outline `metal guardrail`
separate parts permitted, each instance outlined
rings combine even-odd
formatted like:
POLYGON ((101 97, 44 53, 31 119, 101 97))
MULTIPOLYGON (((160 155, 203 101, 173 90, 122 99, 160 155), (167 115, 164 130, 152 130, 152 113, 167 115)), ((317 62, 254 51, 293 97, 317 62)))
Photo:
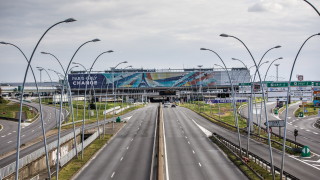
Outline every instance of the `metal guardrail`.
MULTIPOLYGON (((266 168, 266 170, 270 171, 271 169, 271 164, 267 161, 255 154, 251 152, 248 152, 249 156, 248 158, 254 161, 254 162, 262 167, 266 168)), ((225 138, 221 136, 216 133, 213 134, 216 136, 217 136, 217 138, 221 139, 223 143, 231 149, 231 150, 239 152, 239 146, 230 141, 225 138)), ((285 179, 298 180, 300 179, 296 177, 285 171, 283 171, 283 175, 285 176, 285 179)), ((276 166, 274 166, 275 175, 276 174, 280 174, 280 170, 282 170, 276 166)), ((242 148, 242 152, 246 152, 246 149, 242 148)))
MULTIPOLYGON (((34 161, 44 155, 45 155, 45 149, 46 148, 42 147, 32 153, 25 156, 19 160, 20 164, 19 165, 19 169, 34 161)), ((0 169, 0 179, 4 178, 10 175, 15 172, 16 161, 15 161, 10 164, 0 169)), ((73 138, 74 138, 74 133, 72 132, 62 137, 60 141, 61 143, 62 144, 68 141, 73 138)), ((48 152, 56 148, 57 144, 57 141, 54 141, 47 145, 48 152)), ((76 131, 76 135, 78 135, 80 133, 80 129, 77 129, 76 131)))

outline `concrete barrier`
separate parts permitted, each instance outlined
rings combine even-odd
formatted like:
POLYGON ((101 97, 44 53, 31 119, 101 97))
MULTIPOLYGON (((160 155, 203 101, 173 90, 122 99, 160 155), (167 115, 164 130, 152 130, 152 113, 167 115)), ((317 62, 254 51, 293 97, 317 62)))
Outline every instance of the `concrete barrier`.
POLYGON ((165 158, 166 154, 165 153, 165 139, 164 129, 163 114, 163 110, 161 104, 158 108, 158 144, 158 170, 157 174, 158 180, 164 180, 166 179, 165 172, 166 174, 165 158))

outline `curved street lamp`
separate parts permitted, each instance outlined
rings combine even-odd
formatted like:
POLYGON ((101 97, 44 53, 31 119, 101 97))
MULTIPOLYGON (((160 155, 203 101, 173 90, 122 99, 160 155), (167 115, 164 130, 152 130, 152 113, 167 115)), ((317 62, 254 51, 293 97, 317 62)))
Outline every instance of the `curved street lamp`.
MULTIPOLYGON (((49 159, 48 155, 47 144, 46 140, 44 124, 42 106, 41 99, 39 91, 38 85, 33 69, 31 65, 30 64, 30 68, 35 82, 37 94, 38 94, 39 102, 40 116, 40 120, 42 124, 42 131, 44 139, 44 144, 46 156, 46 163, 48 174, 49 179, 51 179, 51 175, 49 163, 49 159)), ((9 45, 13 46, 19 50, 24 57, 27 62, 28 62, 28 60, 24 52, 17 46, 11 43, 4 42, 0 42, 0 44, 9 45)), ((23 94, 22 95, 23 97, 23 94)))
MULTIPOLYGON (((289 79, 287 93, 287 105, 288 103, 290 91, 290 85, 295 64, 300 53, 303 47, 308 40, 315 36, 319 36, 320 34, 320 33, 317 33, 312 35, 305 40, 301 46, 294 60, 290 74, 289 79)), ((285 124, 284 129, 283 146, 283 152, 282 156, 281 167, 280 178, 282 178, 283 173, 284 161, 285 151, 286 135, 287 122, 288 114, 288 106, 286 106, 285 118, 284 123, 285 124)))
POLYGON ((320 17, 320 14, 318 10, 309 2, 306 0, 302 0, 304 1, 310 5, 317 13, 320 17))
MULTIPOLYGON (((256 67, 260 83, 260 85, 262 92, 262 98, 265 99, 264 90, 264 88, 262 84, 262 81, 260 73, 258 69, 258 66, 252 54, 248 48, 243 41, 236 37, 231 35, 224 34, 220 34, 221 37, 230 37, 235 39, 242 43, 250 55, 256 67)), ((270 133, 266 133, 268 134, 268 142, 269 148, 270 162, 272 175, 273 179, 275 178, 273 162, 272 150, 271 141, 270 133)), ((266 119, 267 129, 269 129, 269 125, 268 116, 266 116, 266 119)), ((266 103, 264 100, 265 114, 267 115, 266 103)), ((272 48, 267 51, 268 52, 269 52, 272 48)), ((279 48, 277 46, 275 47, 279 48)), ((265 52, 264 56, 266 54, 265 52)))
MULTIPOLYGON (((56 168, 56 179, 58 179, 59 171, 59 154, 60 142, 61 126, 62 116, 61 118, 62 107, 62 103, 63 94, 61 93, 60 99, 59 122, 58 134, 57 151, 56 168)), ((64 73, 64 77, 63 82, 66 82, 67 78, 67 74, 69 70, 70 65, 78 51, 86 44, 92 42, 96 42, 101 41, 98 39, 92 39, 94 40, 87 41, 79 46, 73 55, 68 64, 67 68, 64 73)), ((62 86, 62 91, 60 92, 64 92, 64 86, 62 86)), ((82 150, 82 157, 83 155, 83 148, 82 150)), ((83 142, 82 143, 83 145, 83 142)))
MULTIPOLYGON (((21 93, 24 94, 24 88, 26 80, 27 75, 32 61, 33 56, 38 46, 43 38, 47 33, 49 30, 58 25, 62 23, 67 23, 76 21, 76 20, 72 18, 69 18, 67 19, 54 24, 47 29, 42 35, 35 46, 28 62, 27 68, 26 68, 23 82, 22 86, 21 93)), ((19 117, 18 126, 17 140, 16 157, 16 165, 15 170, 16 174, 15 175, 15 179, 18 180, 19 174, 19 168, 20 150, 20 141, 21 129, 22 111, 22 104, 23 96, 21 96, 20 101, 19 117)))
MULTIPOLYGON (((223 64, 224 67, 222 67, 227 73, 231 86, 231 90, 233 101, 233 107, 234 119, 237 127, 238 137, 239 145, 240 155, 241 157, 242 148, 241 144, 240 133, 238 119, 236 108, 235 96, 234 92, 234 88, 230 75, 224 62, 220 56, 214 51, 210 49, 204 48, 200 48, 200 50, 205 50, 210 51, 217 55, 220 60, 223 64)), ((220 65, 215 64, 216 66, 220 66, 221 67, 220 65)))

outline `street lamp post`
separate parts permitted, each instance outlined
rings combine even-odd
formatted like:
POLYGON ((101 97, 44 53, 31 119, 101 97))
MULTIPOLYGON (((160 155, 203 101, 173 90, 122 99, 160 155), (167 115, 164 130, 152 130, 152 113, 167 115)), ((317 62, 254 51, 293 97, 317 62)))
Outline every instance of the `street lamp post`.
MULTIPOLYGON (((39 90, 37 81, 35 75, 35 74, 31 65, 30 64, 30 68, 35 82, 37 94, 38 94, 39 102, 40 116, 40 120, 42 124, 42 131, 44 139, 44 144, 46 156, 46 162, 48 174, 49 179, 51 179, 51 175, 49 161, 47 146, 46 138, 45 133, 44 123, 42 109, 42 105, 41 98, 39 90)), ((19 50, 24 57, 27 62, 28 62, 28 60, 24 52, 17 46, 11 43, 4 42, 0 42, 0 44, 9 45, 13 46, 19 50)), ((18 174, 17 172, 16 174, 18 174)))
POLYGON ((276 67, 276 81, 278 81, 278 66, 281 64, 274 64, 276 67))
MULTIPOLYGON (((43 38, 47 33, 49 30, 58 25, 62 23, 67 23, 76 21, 75 19, 71 18, 65 20, 54 24, 47 29, 40 38, 37 43, 33 50, 33 51, 28 62, 27 68, 26 68, 23 82, 21 92, 21 94, 24 94, 24 88, 26 80, 26 79, 29 69, 30 68, 33 56, 38 46, 43 38)), ((15 173, 16 171, 15 179, 18 180, 19 174, 19 169, 20 143, 21 128, 22 112, 22 107, 23 95, 22 97, 21 95, 20 100, 19 118, 18 125, 17 141, 16 156, 16 164, 15 173)))
MULTIPOLYGON (((242 43, 250 55, 256 67, 260 82, 260 84, 262 92, 262 98, 265 99, 264 90, 260 73, 258 69, 258 66, 252 54, 248 48, 243 41, 238 38, 237 37, 225 34, 222 34, 219 36, 224 37, 231 37, 237 40, 242 43)), ((271 140, 270 133, 268 133, 268 138, 269 150, 270 160, 271 170, 273 178, 273 179, 275 178, 273 162, 272 149, 271 144, 271 140)), ((269 125, 267 113, 266 107, 266 103, 264 100, 264 103, 266 118, 267 129, 269 129, 269 125)), ((272 48, 271 48, 263 55, 261 59, 263 58, 265 54, 273 48, 272 48)), ((278 48, 279 46, 274 47, 274 48, 278 48)), ((260 61, 261 63, 261 60, 260 61)))
MULTIPOLYGON (((60 142, 61 124, 62 119, 61 115, 62 111, 62 102, 63 94, 61 93, 60 100, 60 105, 59 122, 58 134, 57 151, 56 169, 56 177, 58 180, 59 170, 59 154, 60 142)), ((69 70, 69 68, 73 59, 77 53, 80 49, 82 47, 86 44, 92 42, 96 42, 101 40, 98 39, 95 39, 88 41, 80 45, 75 52, 72 57, 68 64, 67 68, 64 75, 64 79, 63 81, 64 83, 67 79, 67 73, 69 70)), ((84 149, 83 148, 83 144, 84 142, 82 140, 82 156, 83 158, 83 153, 84 149)), ((64 92, 64 86, 62 86, 62 92, 64 92)), ((84 133, 84 129, 82 129, 83 134, 84 133)))
POLYGON ((320 17, 320 12, 309 2, 307 0, 303 0, 310 5, 317 13, 320 17))
MULTIPOLYGON (((76 140, 75 123, 74 119, 73 104, 73 100, 71 90, 69 83, 63 82, 63 87, 66 83, 68 89, 68 91, 67 89, 69 99, 67 100, 69 100, 68 104, 69 102, 69 106, 72 116, 73 127, 74 137, 74 146, 77 147, 76 140)), ((54 55, 50 53, 46 52, 41 52, 41 54, 49 55, 53 57, 54 57, 54 58, 59 64, 64 74, 67 74, 67 72, 65 72, 65 70, 59 59, 54 55)), ((77 148, 75 148, 76 152, 76 156, 78 157, 78 152, 77 148)), ((74 68, 77 66, 70 68, 70 71, 74 68)), ((56 107, 56 102, 55 105, 56 107)), ((61 93, 63 93, 62 91, 61 93)))
POLYGON ((199 96, 199 92, 202 96, 202 100, 203 99, 202 88, 201 73, 201 68, 204 66, 202 65, 197 65, 199 66, 196 66, 200 68, 199 79, 199 90, 197 94, 198 94, 198 98, 199 104, 198 102, 199 107, 198 105, 199 109, 199 112, 201 112, 200 103, 199 96))
MULTIPOLYGON (((210 51, 217 55, 217 56, 223 64, 224 67, 222 67, 226 71, 228 75, 229 80, 231 85, 231 90, 233 101, 232 99, 233 103, 233 106, 234 118, 237 128, 238 135, 239 147, 240 152, 239 153, 241 157, 242 155, 242 149, 240 135, 240 131, 238 122, 238 118, 237 114, 235 98, 234 93, 234 88, 230 75, 224 62, 220 56, 214 51, 210 49, 202 48, 199 49, 201 50, 205 50, 210 51)), ((220 66, 221 68, 221 66, 220 65, 216 65, 216 66, 220 66)))
POLYGON ((292 75, 294 68, 295 64, 300 53, 303 47, 308 40, 315 36, 319 36, 320 34, 320 33, 317 33, 312 35, 305 40, 301 46, 294 60, 290 74, 289 78, 287 94, 287 104, 286 108, 284 124, 285 124, 284 128, 283 145, 283 151, 281 165, 280 178, 282 178, 283 173, 284 161, 285 151, 286 135, 287 122, 288 114, 288 103, 290 91, 290 86, 292 75))

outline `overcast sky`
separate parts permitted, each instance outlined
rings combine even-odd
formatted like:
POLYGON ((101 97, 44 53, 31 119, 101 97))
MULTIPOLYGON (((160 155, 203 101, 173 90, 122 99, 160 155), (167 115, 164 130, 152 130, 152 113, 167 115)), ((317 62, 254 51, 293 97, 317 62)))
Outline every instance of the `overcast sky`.
MULTIPOLYGON (((40 54, 41 51, 50 52, 60 59, 62 64, 66 67, 74 52, 82 43, 95 38, 100 38, 100 42, 86 44, 75 56, 74 61, 79 62, 89 68, 94 59, 103 51, 113 50, 114 53, 101 55, 93 70, 106 70, 122 61, 128 61, 128 64, 120 65, 119 69, 131 65, 136 68, 178 69, 195 67, 199 65, 212 68, 214 64, 221 64, 219 59, 212 53, 208 51, 199 51, 201 47, 209 48, 217 52, 225 61, 228 67, 242 67, 241 63, 232 61, 232 57, 241 59, 249 66, 253 66, 253 61, 244 47, 236 39, 219 37, 221 33, 233 35, 244 41, 258 62, 266 50, 279 44, 283 48, 271 50, 263 59, 271 61, 280 57, 285 58, 279 61, 279 76, 288 80, 293 61, 302 43, 310 36, 320 32, 320 18, 314 10, 302 0, 161 0, 30 0, 0 0, 0 41, 10 42, 20 47, 29 58, 38 40, 46 29, 55 23, 70 17, 75 18, 77 22, 60 24, 49 31, 40 44, 32 61, 33 68, 39 66, 56 70, 61 72, 59 65, 51 56, 40 54)), ((320 36, 316 36, 308 41, 298 58, 293 76, 294 81, 297 74, 303 74, 305 80, 320 80, 320 36)), ((12 46, 0 45, 0 82, 22 82, 27 63, 21 54, 12 46)), ((273 65, 269 72, 268 80, 275 80, 275 68, 273 65)), ((309 0, 316 7, 320 10, 320 0, 309 0)), ((269 65, 263 65, 261 71, 263 75, 269 65)), ((48 77, 43 73, 43 80, 48 81, 48 77)), ((56 74, 51 74, 53 79, 57 80, 56 74)), ((35 73, 39 81, 39 70, 35 73)), ((27 81, 32 81, 29 74, 27 81)))

